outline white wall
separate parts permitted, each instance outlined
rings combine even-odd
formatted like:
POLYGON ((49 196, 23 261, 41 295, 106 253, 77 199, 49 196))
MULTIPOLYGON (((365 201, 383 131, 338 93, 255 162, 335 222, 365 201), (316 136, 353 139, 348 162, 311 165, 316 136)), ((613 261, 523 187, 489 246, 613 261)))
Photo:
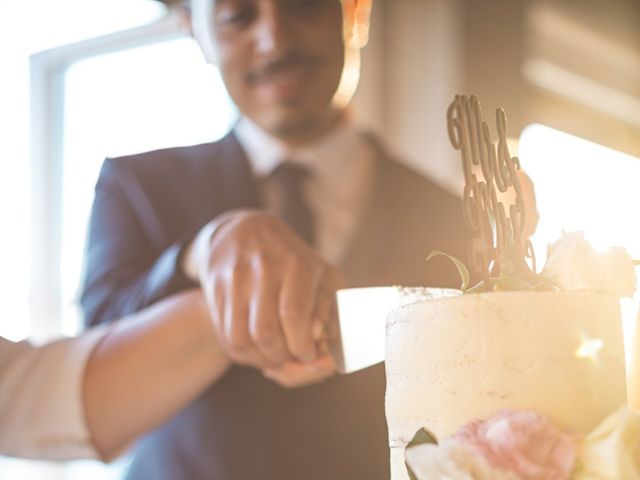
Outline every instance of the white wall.
POLYGON ((391 152, 417 170, 456 192, 461 189, 460 159, 449 143, 446 126, 446 110, 455 93, 462 92, 464 81, 462 31, 463 20, 460 0, 374 0, 370 41, 363 54, 363 67, 360 89, 354 101, 361 120, 378 132, 391 152))

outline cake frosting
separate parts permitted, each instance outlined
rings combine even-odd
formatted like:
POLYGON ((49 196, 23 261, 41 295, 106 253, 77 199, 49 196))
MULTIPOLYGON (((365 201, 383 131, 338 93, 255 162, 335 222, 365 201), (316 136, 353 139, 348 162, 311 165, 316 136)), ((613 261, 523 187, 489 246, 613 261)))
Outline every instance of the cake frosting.
POLYGON ((404 455, 405 447, 420 427, 425 427, 438 438, 446 438, 472 420, 487 418, 504 408, 537 411, 569 431, 587 433, 625 401, 625 366, 621 316, 618 297, 612 295, 595 293, 518 291, 481 293, 419 302, 396 309, 388 316, 385 365, 387 374, 386 408, 393 480, 408 479, 404 455))

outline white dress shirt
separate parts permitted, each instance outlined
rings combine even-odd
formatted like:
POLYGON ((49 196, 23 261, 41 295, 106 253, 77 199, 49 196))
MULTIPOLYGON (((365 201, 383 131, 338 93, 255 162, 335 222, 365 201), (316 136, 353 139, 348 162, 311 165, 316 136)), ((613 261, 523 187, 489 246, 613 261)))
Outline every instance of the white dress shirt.
POLYGON ((311 172, 311 179, 305 183, 307 199, 314 216, 317 249, 326 261, 338 266, 348 253, 348 248, 355 234, 369 197, 375 168, 375 151, 353 124, 349 117, 345 116, 338 125, 321 138, 313 142, 295 147, 289 147, 254 124, 246 118, 241 119, 235 129, 238 139, 245 151, 255 174, 259 177, 266 177, 283 161, 299 162, 311 172))
POLYGON ((82 458, 99 458, 86 423, 82 398, 82 385, 85 366, 92 351, 107 332, 106 328, 96 328, 77 338, 59 340, 40 347, 35 347, 26 342, 15 343, 0 337, 0 454, 28 458, 59 460, 82 458))

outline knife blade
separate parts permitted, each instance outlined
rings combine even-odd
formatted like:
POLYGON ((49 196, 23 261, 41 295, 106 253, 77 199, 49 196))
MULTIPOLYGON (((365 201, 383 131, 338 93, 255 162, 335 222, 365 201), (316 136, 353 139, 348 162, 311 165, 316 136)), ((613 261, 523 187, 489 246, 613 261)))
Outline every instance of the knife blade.
POLYGON ((388 314, 396 308, 419 301, 459 295, 461 291, 452 289, 411 287, 384 286, 380 287, 351 288, 338 290, 336 294, 337 320, 331 324, 328 333, 329 350, 336 364, 337 372, 344 374, 352 373, 384 361, 385 355, 386 320, 388 314))

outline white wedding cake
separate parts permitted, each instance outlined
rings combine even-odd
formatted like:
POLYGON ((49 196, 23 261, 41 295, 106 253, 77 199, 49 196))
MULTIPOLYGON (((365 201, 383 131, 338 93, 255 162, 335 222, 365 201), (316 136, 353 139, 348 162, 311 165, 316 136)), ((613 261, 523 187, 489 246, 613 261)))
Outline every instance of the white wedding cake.
POLYGON ((387 377, 386 408, 391 454, 391 474, 393 480, 409 479, 405 463, 405 447, 423 426, 440 439, 448 437, 470 421, 487 418, 504 408, 536 411, 569 431, 586 434, 625 401, 625 365, 621 316, 618 297, 608 294, 564 292, 511 291, 472 294, 413 303, 393 311, 387 319, 386 370, 387 377))
POLYGON ((496 109, 497 147, 491 137, 488 124, 483 121, 478 97, 457 95, 447 111, 447 127, 452 146, 461 153, 464 175, 463 212, 470 239, 468 259, 483 281, 468 291, 469 275, 463 262, 441 251, 431 252, 427 259, 443 254, 451 259, 460 273, 463 295, 416 302, 391 311, 386 323, 386 412, 389 435, 392 480, 526 480, 640 480, 640 414, 627 409, 624 341, 619 298, 635 294, 634 262, 621 247, 600 254, 577 232, 565 234, 550 248, 544 268, 538 274, 531 240, 537 219, 534 192, 516 157, 511 156, 507 145, 506 118, 503 109, 496 109))

